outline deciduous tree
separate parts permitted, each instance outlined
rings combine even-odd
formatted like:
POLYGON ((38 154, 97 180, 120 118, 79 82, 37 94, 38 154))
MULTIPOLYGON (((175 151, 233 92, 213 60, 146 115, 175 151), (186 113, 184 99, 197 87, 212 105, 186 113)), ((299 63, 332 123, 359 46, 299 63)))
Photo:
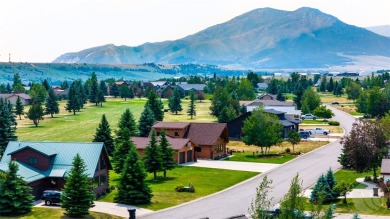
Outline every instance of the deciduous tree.
POLYGON ((43 118, 44 114, 44 111, 41 104, 39 103, 34 103, 30 108, 27 115, 29 119, 33 121, 34 125, 37 127, 39 123, 39 121, 45 119, 43 118))
POLYGON ((255 199, 252 199, 251 205, 249 209, 249 211, 251 218, 256 219, 269 219, 270 217, 268 212, 269 212, 271 207, 271 203, 273 199, 274 198, 269 196, 272 190, 272 180, 268 180, 267 175, 265 175, 262 180, 260 184, 256 189, 256 194, 255 199))
POLYGON ((288 139, 287 141, 291 143, 293 148, 293 153, 295 150, 295 145, 300 143, 301 139, 301 137, 298 132, 297 132, 294 130, 288 132, 288 139))
POLYGON ((333 114, 332 110, 328 109, 324 106, 318 106, 313 112, 314 115, 318 117, 325 118, 323 119, 328 119, 332 118, 333 115, 334 117, 334 112, 333 114))
POLYGON ((313 112, 319 105, 320 107, 321 101, 319 95, 314 92, 312 88, 307 88, 304 92, 302 96, 302 105, 301 110, 302 108, 302 113, 306 114, 307 113, 313 112))
POLYGON ((127 98, 130 98, 130 88, 125 84, 123 84, 120 88, 120 97, 125 99, 125 102, 127 98))
POLYGON ((302 182, 299 178, 299 177, 298 173, 292 180, 288 192, 281 201, 280 206, 281 213, 280 218, 291 219, 299 218, 303 218, 304 210, 304 204, 305 200, 301 197, 303 197, 303 193, 302 182))
POLYGON ((225 106, 222 111, 218 117, 218 122, 221 123, 226 123, 236 118, 237 116, 237 111, 231 106, 225 106))
POLYGON ((40 104, 44 102, 46 98, 46 89, 40 84, 34 83, 30 91, 30 95, 33 102, 34 103, 40 103, 40 104))

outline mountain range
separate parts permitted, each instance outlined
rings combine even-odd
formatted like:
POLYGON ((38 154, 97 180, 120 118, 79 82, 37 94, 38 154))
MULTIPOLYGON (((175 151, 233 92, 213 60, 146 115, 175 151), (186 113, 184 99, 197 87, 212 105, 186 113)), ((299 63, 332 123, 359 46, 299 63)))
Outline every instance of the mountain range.
POLYGON ((341 66, 350 64, 360 57, 373 58, 380 57, 390 61, 390 38, 376 34, 366 29, 344 23, 335 17, 324 13, 316 9, 304 7, 293 11, 286 11, 269 8, 262 8, 251 11, 234 18, 229 21, 213 26, 194 34, 177 40, 143 44, 135 47, 125 46, 106 45, 87 49, 77 52, 67 53, 55 59, 52 63, 80 63, 115 64, 144 63, 179 64, 191 63, 198 64, 208 64, 234 68, 266 69, 285 68, 325 68, 331 66, 341 66))
POLYGON ((377 26, 367 27, 365 28, 371 31, 380 35, 387 36, 385 37, 390 37, 390 25, 380 25, 382 26, 377 26))

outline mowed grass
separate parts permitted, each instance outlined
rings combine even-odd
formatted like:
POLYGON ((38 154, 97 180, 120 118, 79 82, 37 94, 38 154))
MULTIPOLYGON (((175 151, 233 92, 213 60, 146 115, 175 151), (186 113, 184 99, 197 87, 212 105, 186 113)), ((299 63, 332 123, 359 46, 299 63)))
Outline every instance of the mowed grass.
MULTIPOLYGON (((342 202, 342 199, 340 199, 334 203, 336 206, 334 213, 346 213, 353 214, 357 211, 361 216, 362 214, 367 215, 386 215, 390 216, 390 211, 386 206, 386 198, 356 198, 350 199, 348 198, 346 204, 342 202)), ((308 198, 305 204, 305 210, 310 211, 311 209, 311 203, 310 205, 308 198)), ((324 204, 322 209, 326 210, 329 206, 329 204, 324 204)))
MULTIPOLYGON (((254 172, 240 171, 218 169, 195 167, 179 166, 176 168, 167 172, 167 177, 165 180, 160 172, 157 181, 153 180, 153 174, 148 174, 147 181, 150 185, 153 192, 153 196, 151 204, 137 206, 153 210, 158 210, 170 207, 194 200, 211 194, 220 191, 259 174, 254 172), (180 192, 176 192, 175 189, 178 186, 188 186, 191 182, 195 188, 195 193, 180 192)), ((119 182, 119 175, 112 171, 110 171, 110 185, 116 186, 119 182)), ((115 196, 118 191, 113 191, 109 194, 98 201, 113 202, 115 196)))
MULTIPOLYGON (((373 174, 372 170, 371 172, 358 173, 354 170, 351 170, 341 169, 334 173, 334 175, 335 179, 339 182, 344 181, 350 183, 352 183, 354 188, 359 189, 363 189, 367 187, 366 185, 361 184, 356 181, 357 178, 363 178, 366 176, 371 176, 372 179, 373 174)), ((381 170, 377 170, 377 174, 379 174, 381 170)))
POLYGON ((345 95, 337 96, 333 95, 333 93, 325 92, 318 92, 319 96, 320 94, 321 101, 322 103, 326 103, 339 102, 340 104, 353 103, 353 101, 347 99, 347 95, 343 94, 345 95))
POLYGON ((314 120, 308 119, 302 120, 302 123, 299 125, 312 124, 326 125, 329 123, 326 121, 324 121, 320 119, 314 120))
MULTIPOLYGON (((102 117, 105 113, 112 130, 116 130, 120 117, 127 108, 129 108, 133 114, 137 122, 144 108, 147 99, 135 99, 124 101, 124 99, 116 98, 118 99, 111 98, 106 101, 108 102, 103 103, 103 107, 97 106, 93 104, 87 103, 83 109, 82 109, 74 115, 65 110, 66 101, 60 101, 60 114, 54 115, 54 118, 50 118, 50 115, 46 115, 44 119, 40 123, 38 127, 34 126, 31 120, 22 117, 22 120, 17 120, 18 124, 16 135, 20 141, 47 141, 70 142, 91 142, 102 117)), ((180 121, 203 122, 215 122, 216 118, 209 114, 210 101, 206 100, 200 102, 196 101, 197 115, 192 121, 190 118, 185 112, 187 111, 189 100, 182 100, 183 111, 179 115, 175 115, 167 111, 164 116, 164 121, 180 121)), ((167 101, 163 99, 164 108, 167 108, 167 101)), ((27 106, 24 112, 27 112, 28 108, 27 106)))
MULTIPOLYGON (((225 160, 234 161, 252 162, 263 163, 269 163, 282 164, 291 160, 295 158, 295 155, 283 154, 279 155, 280 153, 284 153, 288 147, 292 152, 292 146, 289 142, 284 142, 279 146, 272 146, 269 154, 275 154, 275 156, 267 157, 262 157, 256 156, 261 154, 260 147, 255 146, 251 145, 252 146, 245 145, 245 143, 241 141, 230 141, 228 145, 227 144, 228 149, 233 149, 238 152, 233 153, 234 156, 228 158, 225 160)), ((299 145, 295 145, 295 152, 307 153, 324 145, 329 142, 323 142, 317 141, 319 142, 309 141, 301 141, 299 145)))
MULTIPOLYGON (((72 218, 65 215, 64 216, 65 211, 61 208, 55 208, 33 207, 31 212, 27 214, 13 217, 8 217, 10 216, 4 217, 0 216, 0 219, 11 219, 15 218, 24 219, 39 219, 58 218, 65 219, 72 218)), ((103 213, 95 212, 90 211, 90 215, 85 216, 80 218, 89 219, 97 218, 114 219, 122 219, 122 217, 112 215, 103 213)))
POLYGON ((351 104, 349 105, 342 105, 336 106, 336 108, 350 114, 354 116, 362 116, 365 114, 357 112, 357 109, 355 105, 351 104))

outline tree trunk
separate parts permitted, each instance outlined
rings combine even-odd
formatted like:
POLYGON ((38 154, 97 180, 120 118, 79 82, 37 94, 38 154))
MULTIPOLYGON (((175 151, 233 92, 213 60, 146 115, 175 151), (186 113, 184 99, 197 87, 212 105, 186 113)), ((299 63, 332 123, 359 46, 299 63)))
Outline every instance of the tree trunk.
POLYGON ((74 115, 76 115, 76 111, 74 109, 73 111, 74 115))
POLYGON ((19 118, 21 121, 21 115, 20 113, 19 118))
POLYGON ((374 177, 373 182, 377 183, 375 182, 379 181, 377 179, 377 172, 376 174, 377 168, 375 167, 373 167, 373 179, 374 177))
POLYGON ((178 111, 175 111, 175 115, 177 115, 178 111))
POLYGON ((166 178, 166 170, 164 170, 164 178, 166 178))
POLYGON ((154 180, 156 180, 157 176, 156 175, 156 171, 154 171, 154 180))
POLYGON ((51 113, 51 118, 53 118, 53 113, 51 113))
POLYGON ((98 102, 97 103, 96 101, 95 106, 98 106, 98 102))
POLYGON ((33 122, 36 128, 38 125, 38 120, 33 120, 33 122))

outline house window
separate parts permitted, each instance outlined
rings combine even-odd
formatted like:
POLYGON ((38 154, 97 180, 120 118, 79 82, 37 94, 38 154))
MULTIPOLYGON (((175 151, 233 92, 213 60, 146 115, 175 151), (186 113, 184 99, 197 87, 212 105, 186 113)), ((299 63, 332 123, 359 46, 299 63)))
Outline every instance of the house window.
POLYGON ((160 132, 157 131, 156 134, 156 136, 160 136, 160 132))
POLYGON ((106 184, 106 176, 107 175, 103 174, 101 175, 100 176, 100 185, 102 185, 106 184))
POLYGON ((201 147, 195 147, 195 151, 197 152, 201 152, 201 147))
POLYGON ((93 188, 97 188, 99 185, 99 176, 95 176, 93 182, 93 188))
POLYGON ((38 159, 34 157, 30 157, 28 160, 28 164, 33 165, 37 165, 38 160, 36 160, 38 159))
POLYGON ((174 136, 179 136, 179 132, 174 132, 174 136))

